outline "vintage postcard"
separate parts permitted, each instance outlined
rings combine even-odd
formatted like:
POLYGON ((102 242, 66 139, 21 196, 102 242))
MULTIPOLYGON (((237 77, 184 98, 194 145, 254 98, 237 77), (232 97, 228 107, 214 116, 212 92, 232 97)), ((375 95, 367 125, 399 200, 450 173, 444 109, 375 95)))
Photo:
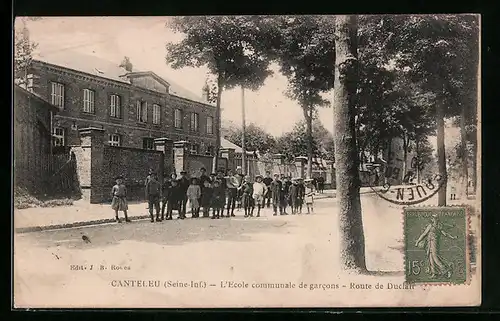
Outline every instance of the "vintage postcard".
POLYGON ((81 17, 17 17, 15 21, 14 58, 14 110, 13 309, 77 308, 301 308, 477 306, 481 304, 481 222, 480 15, 443 15, 436 15, 81 17))

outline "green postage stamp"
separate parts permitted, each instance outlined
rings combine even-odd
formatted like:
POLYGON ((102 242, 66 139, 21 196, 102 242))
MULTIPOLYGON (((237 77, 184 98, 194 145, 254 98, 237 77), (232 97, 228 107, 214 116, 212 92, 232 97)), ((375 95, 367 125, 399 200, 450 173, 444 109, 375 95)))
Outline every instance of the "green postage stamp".
POLYGON ((404 209, 405 257, 405 270, 406 282, 418 284, 464 284, 468 282, 469 270, 468 223, 468 211, 466 207, 455 207, 410 207, 404 209))

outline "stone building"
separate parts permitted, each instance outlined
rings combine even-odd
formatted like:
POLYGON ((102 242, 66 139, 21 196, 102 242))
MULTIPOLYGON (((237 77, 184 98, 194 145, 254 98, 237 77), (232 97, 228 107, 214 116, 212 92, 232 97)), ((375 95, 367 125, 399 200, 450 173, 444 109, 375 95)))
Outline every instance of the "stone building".
POLYGON ((99 128, 104 130, 104 143, 109 145, 154 150, 154 139, 167 137, 173 141, 189 141, 190 154, 209 156, 214 152, 215 139, 215 107, 205 99, 190 92, 151 71, 128 71, 120 67, 118 63, 112 63, 94 56, 63 51, 40 56, 36 56, 29 74, 31 90, 59 108, 59 112, 54 118, 53 136, 55 146, 79 146, 81 141, 80 128, 99 128))

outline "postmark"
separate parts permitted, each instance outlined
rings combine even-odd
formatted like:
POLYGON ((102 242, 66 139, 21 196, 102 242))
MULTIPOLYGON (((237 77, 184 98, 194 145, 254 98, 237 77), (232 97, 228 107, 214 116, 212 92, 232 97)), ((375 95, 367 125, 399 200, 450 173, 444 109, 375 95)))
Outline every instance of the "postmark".
POLYGON ((387 163, 383 168, 383 174, 380 173, 382 166, 368 166, 369 182, 369 187, 381 198, 391 203, 398 205, 410 206, 422 203, 431 198, 444 186, 447 180, 447 175, 435 174, 422 179, 416 184, 411 181, 415 181, 415 172, 422 172, 424 166, 415 156, 411 160, 409 168, 399 184, 395 183, 402 175, 402 171, 401 160, 394 157, 394 155, 390 155, 387 163), (379 186, 381 179, 385 180, 383 184, 379 186))
POLYGON ((470 262, 468 236, 469 224, 467 206, 451 206, 449 207, 408 207, 403 210, 405 244, 404 248, 405 256, 405 277, 407 283, 420 284, 448 284, 452 285, 467 284, 470 274, 470 262))

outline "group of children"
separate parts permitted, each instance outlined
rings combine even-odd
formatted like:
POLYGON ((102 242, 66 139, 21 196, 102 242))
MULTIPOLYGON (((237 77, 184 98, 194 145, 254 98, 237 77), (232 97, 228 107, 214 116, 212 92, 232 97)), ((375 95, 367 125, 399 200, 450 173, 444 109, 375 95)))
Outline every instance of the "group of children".
MULTIPOLYGON (((222 170, 208 176, 202 167, 199 177, 188 178, 185 171, 180 171, 180 179, 175 173, 161 185, 157 176, 152 170, 146 179, 145 188, 151 222, 158 222, 172 219, 173 210, 178 210, 178 219, 185 219, 187 204, 190 204, 191 216, 196 219, 202 211, 203 217, 209 217, 212 209, 212 219, 218 219, 224 216, 224 210, 227 204, 226 217, 234 216, 234 209, 243 208, 245 217, 253 217, 255 208, 257 208, 256 217, 260 216, 261 210, 265 205, 265 199, 271 198, 275 216, 279 210, 280 215, 287 215, 286 208, 290 205, 292 214, 301 214, 304 202, 306 205, 308 214, 313 211, 315 188, 312 179, 292 178, 286 177, 281 178, 277 173, 272 180, 267 172, 266 179, 259 175, 255 176, 255 181, 251 180, 250 176, 243 176, 239 170, 234 175, 229 170, 226 176, 222 170)), ((116 221, 120 222, 118 212, 123 211, 125 215, 125 221, 129 222, 127 214, 126 188, 123 182, 123 177, 118 177, 115 185, 112 189, 112 207, 115 212, 116 221)))

